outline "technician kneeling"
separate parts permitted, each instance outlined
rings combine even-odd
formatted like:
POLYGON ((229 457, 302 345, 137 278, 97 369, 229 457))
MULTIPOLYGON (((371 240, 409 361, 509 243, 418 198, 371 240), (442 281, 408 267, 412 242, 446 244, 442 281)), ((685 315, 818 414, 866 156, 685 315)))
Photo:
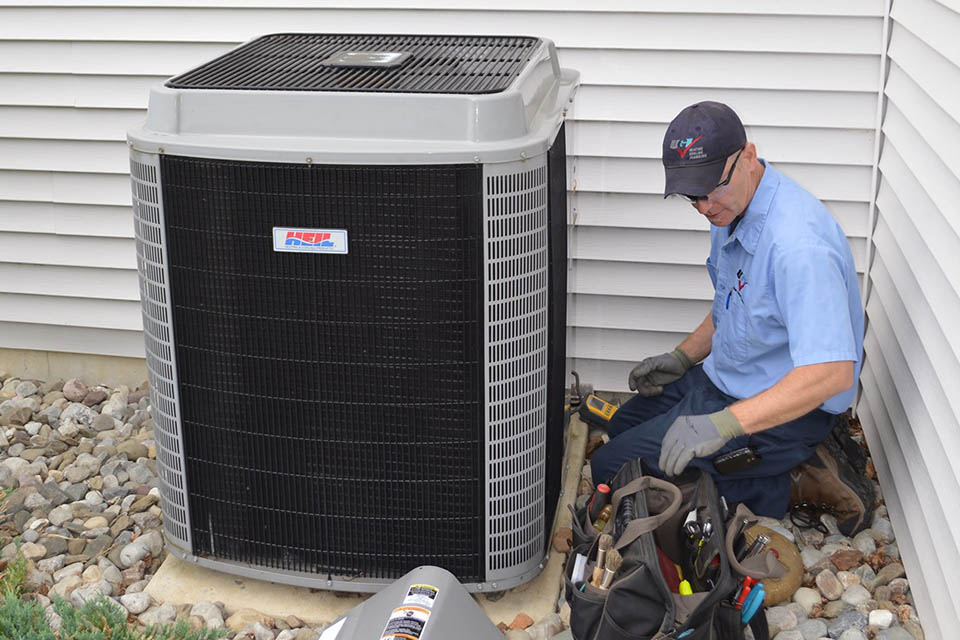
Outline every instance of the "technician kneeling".
POLYGON ((730 503, 743 502, 757 514, 783 518, 791 495, 790 471, 811 457, 818 444, 830 433, 836 415, 850 407, 860 370, 863 338, 863 312, 852 255, 844 232, 819 200, 757 155, 755 143, 748 142, 739 116, 726 105, 703 101, 686 108, 669 124, 661 152, 666 176, 665 196, 683 197, 712 224, 710 253, 706 263, 715 291, 711 313, 673 352, 645 359, 631 371, 628 385, 639 393, 616 412, 608 431, 612 440, 594 453, 591 466, 595 483, 609 480, 628 459, 641 458, 651 467, 673 477, 692 464, 714 474, 720 491, 730 503), (761 459, 747 470, 718 475, 711 461, 717 456, 749 445, 761 459))

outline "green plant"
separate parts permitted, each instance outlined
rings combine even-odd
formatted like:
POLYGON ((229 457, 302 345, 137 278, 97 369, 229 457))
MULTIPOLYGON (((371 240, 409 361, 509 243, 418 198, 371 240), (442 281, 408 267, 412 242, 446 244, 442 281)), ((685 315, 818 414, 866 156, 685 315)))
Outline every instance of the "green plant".
POLYGON ((18 540, 17 545, 17 552, 15 558, 8 563, 7 567, 0 575, 0 597, 5 598, 9 595, 15 597, 19 597, 22 592, 22 586, 26 578, 28 570, 28 562, 20 550, 18 540))
POLYGON ((0 603, 0 640, 57 640, 45 618, 43 610, 38 603, 21 599, 12 592, 7 592, 0 603))
POLYGON ((60 598, 54 600, 54 609, 63 621, 57 635, 58 640, 218 640, 226 635, 226 631, 218 629, 203 629, 192 632, 186 622, 182 621, 174 625, 162 625, 152 626, 141 631, 127 624, 125 613, 119 605, 102 596, 83 604, 82 608, 76 609, 60 598))
POLYGON ((102 596, 87 602, 81 608, 75 608, 62 598, 54 597, 53 608, 62 621, 56 633, 52 630, 42 607, 36 601, 23 599, 23 585, 28 572, 28 562, 21 552, 18 541, 17 553, 0 575, 0 640, 217 640, 225 636, 227 632, 221 629, 203 629, 192 631, 184 621, 168 626, 155 626, 142 630, 128 624, 126 612, 122 606, 102 596))
POLYGON ((120 605, 102 596, 87 602, 81 608, 74 608, 71 604, 59 597, 54 597, 53 608, 62 621, 56 633, 52 630, 43 609, 36 601, 21 599, 21 588, 26 572, 26 561, 20 553, 0 576, 0 587, 3 591, 0 602, 0 640, 218 640, 228 634, 224 629, 209 629, 191 630, 186 622, 182 621, 170 626, 163 625, 153 626, 142 630, 128 624, 126 613, 120 605))
POLYGON ((63 619, 57 635, 61 640, 138 640, 135 629, 127 625, 125 613, 120 606, 101 597, 88 601, 78 609, 58 596, 54 601, 54 611, 63 619))

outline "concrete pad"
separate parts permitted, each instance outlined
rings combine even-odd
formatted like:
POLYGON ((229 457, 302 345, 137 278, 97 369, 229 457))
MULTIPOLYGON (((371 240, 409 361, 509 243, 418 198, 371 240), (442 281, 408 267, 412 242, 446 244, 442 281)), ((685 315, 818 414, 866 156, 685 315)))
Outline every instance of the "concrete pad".
MULTIPOLYGON (((254 609, 268 616, 278 618, 294 615, 312 627, 328 623, 338 618, 367 598, 367 594, 337 592, 284 585, 219 572, 186 562, 169 555, 150 582, 146 590, 156 601, 173 604, 195 603, 199 601, 222 602, 229 614, 243 608, 254 609)), ((562 574, 565 555, 554 551, 551 546, 545 566, 539 575, 528 583, 495 595, 493 602, 486 593, 475 594, 475 600, 494 624, 501 622, 511 623, 517 613, 524 612, 536 622, 556 610, 563 583, 562 574)), ((551 538, 558 527, 570 527, 571 516, 567 505, 574 503, 585 455, 587 428, 575 415, 570 421, 565 449, 564 474, 562 490, 551 538)))

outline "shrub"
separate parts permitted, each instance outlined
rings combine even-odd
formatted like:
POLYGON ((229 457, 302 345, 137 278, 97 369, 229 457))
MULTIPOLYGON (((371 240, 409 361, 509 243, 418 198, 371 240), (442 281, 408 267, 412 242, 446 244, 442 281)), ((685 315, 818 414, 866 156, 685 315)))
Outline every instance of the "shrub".
POLYGON ((43 610, 37 602, 22 600, 12 592, 6 592, 0 605, 0 640, 57 640, 45 618, 43 610))
POLYGON ((126 613, 121 606, 105 597, 101 596, 84 604, 81 608, 75 609, 67 602, 59 598, 54 601, 54 609, 63 621, 57 635, 58 640, 217 640, 227 634, 225 630, 203 629, 192 632, 186 622, 182 621, 173 625, 161 625, 150 627, 141 631, 126 623, 126 613))
POLYGON ((142 630, 128 624, 126 612, 121 605, 103 596, 87 602, 77 610, 60 597, 54 598, 53 611, 63 620, 57 632, 52 629, 42 607, 36 601, 23 599, 22 588, 28 569, 28 562, 19 551, 0 576, 0 640, 217 640, 227 634, 226 630, 203 629, 191 632, 187 623, 182 621, 174 625, 150 627, 142 630))
POLYGON ((14 559, 9 562, 6 568, 0 575, 0 598, 5 598, 9 595, 16 597, 20 596, 22 592, 22 586, 28 573, 28 562, 19 549, 19 543, 17 553, 14 559))

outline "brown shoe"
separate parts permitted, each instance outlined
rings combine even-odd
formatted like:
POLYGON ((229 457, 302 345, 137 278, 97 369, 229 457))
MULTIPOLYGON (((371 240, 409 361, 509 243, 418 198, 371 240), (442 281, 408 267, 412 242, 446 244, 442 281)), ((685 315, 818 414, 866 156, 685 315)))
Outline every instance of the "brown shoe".
POLYGON ((841 533, 851 537, 868 526, 874 508, 875 494, 873 485, 863 473, 856 470, 849 460, 840 441, 845 437, 849 440, 849 435, 845 433, 846 421, 842 422, 817 448, 813 456, 791 472, 791 509, 803 505, 835 516, 841 533))

